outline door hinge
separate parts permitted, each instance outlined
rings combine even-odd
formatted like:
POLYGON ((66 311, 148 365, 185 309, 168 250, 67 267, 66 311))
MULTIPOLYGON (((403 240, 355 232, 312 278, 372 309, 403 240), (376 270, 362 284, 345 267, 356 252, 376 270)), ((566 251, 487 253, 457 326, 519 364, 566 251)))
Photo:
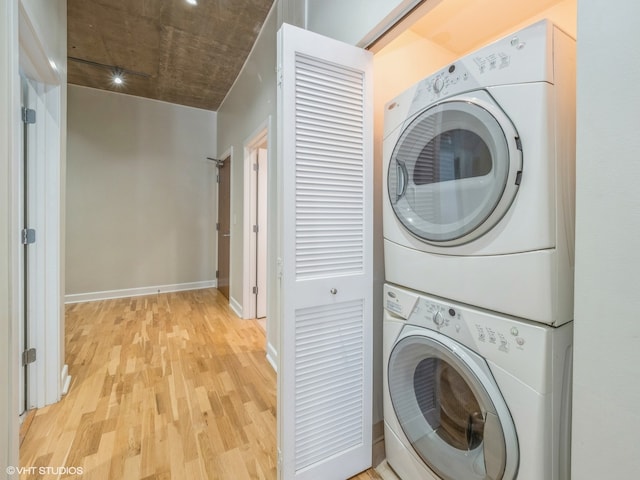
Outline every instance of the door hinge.
POLYGON ((257 295, 258 293, 258 287, 256 286, 255 285, 252 289, 252 293, 257 295))
POLYGON ((36 239, 36 233, 35 229, 30 229, 26 228, 21 231, 21 241, 23 245, 26 245, 35 243, 36 239))
POLYGON ((22 119, 23 123, 28 124, 35 124, 36 122, 36 112, 35 110, 24 107, 22 107, 22 119))
POLYGON ((219 278, 219 270, 216 270, 215 275, 216 279, 219 278))
POLYGON ((253 231, 254 233, 258 233, 259 230, 259 226, 257 225, 253 225, 253 231))
POLYGON ((220 183, 220 177, 217 173, 216 178, 216 183, 220 183))
POLYGON ((253 169, 254 171, 258 171, 259 170, 259 166, 256 162, 254 165, 253 163, 253 169))
POLYGON ((218 221, 216 224, 216 231, 219 231, 220 229, 220 224, 218 221))
POLYGON ((31 348, 27 350, 25 350, 22 354, 22 366, 25 366, 32 363, 36 361, 36 350, 35 348, 31 348))

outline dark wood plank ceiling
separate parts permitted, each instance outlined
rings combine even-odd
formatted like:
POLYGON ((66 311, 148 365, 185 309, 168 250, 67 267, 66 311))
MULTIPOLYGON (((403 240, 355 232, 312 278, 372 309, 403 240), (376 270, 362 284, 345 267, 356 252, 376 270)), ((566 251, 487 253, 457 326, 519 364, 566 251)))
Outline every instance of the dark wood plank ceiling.
POLYGON ((216 110, 237 77, 271 7, 273 0, 197 0, 198 5, 191 5, 185 0, 68 0, 68 83, 113 91, 211 110, 216 110), (117 67, 125 70, 125 85, 119 86, 112 84, 112 69, 95 64, 117 67), (74 60, 80 59, 91 63, 74 60))

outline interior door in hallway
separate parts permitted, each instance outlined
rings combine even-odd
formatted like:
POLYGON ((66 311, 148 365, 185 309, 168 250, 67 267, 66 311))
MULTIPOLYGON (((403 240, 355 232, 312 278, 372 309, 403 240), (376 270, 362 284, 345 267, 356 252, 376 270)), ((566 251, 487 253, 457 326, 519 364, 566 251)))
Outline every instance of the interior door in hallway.
POLYGON ((216 274, 217 278, 217 289, 229 300, 230 241, 231 235, 230 228, 231 224, 230 219, 230 168, 231 157, 226 157, 218 166, 218 211, 217 234, 217 248, 218 252, 217 263, 218 266, 216 274))

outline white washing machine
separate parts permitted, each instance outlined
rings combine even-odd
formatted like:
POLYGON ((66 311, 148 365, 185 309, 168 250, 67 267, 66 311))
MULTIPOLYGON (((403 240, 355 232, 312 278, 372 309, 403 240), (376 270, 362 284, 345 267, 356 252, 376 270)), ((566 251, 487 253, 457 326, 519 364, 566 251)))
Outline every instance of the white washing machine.
POLYGON ((570 479, 570 419, 572 348, 572 321, 557 328, 498 315, 385 284, 384 353, 384 404, 385 444, 388 463, 402 480, 564 480, 570 479))
POLYGON ((547 324, 558 325, 573 320, 573 273, 575 189, 575 41, 547 21, 541 21, 464 57, 423 80, 387 104, 385 113, 384 164, 384 235, 386 281, 461 302, 547 324))

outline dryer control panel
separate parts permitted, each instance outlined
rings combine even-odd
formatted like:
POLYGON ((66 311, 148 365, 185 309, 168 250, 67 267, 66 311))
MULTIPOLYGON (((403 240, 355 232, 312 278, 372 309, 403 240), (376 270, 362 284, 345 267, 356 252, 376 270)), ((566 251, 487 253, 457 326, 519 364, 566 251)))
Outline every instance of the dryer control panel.
MULTIPOLYGON (((538 82, 554 83, 553 58, 552 49, 554 35, 566 35, 560 31, 547 20, 542 20, 511 35, 483 47, 465 56, 437 71, 414 85, 397 97, 387 103, 387 111, 401 110, 402 114, 398 116, 404 119, 409 118, 429 106, 452 96, 478 89, 483 89, 503 85, 538 82)), ((385 117, 385 131, 389 131, 387 123, 397 123, 394 119, 388 121, 385 117)))
POLYGON ((456 62, 420 82, 417 87, 415 95, 412 105, 423 105, 432 103, 442 98, 448 97, 452 95, 479 88, 479 82, 476 81, 465 64, 461 62, 456 62))

